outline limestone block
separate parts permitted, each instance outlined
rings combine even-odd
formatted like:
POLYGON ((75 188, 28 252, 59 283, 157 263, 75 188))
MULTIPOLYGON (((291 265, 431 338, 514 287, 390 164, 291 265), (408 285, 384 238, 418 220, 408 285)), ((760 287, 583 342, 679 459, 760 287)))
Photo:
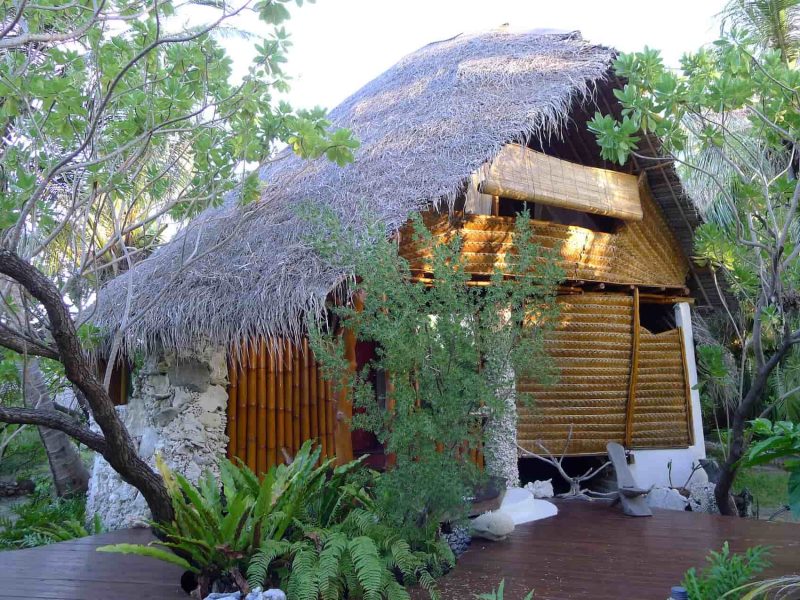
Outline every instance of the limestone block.
POLYGON ((479 537, 494 541, 499 541, 507 538, 514 530, 515 526, 512 517, 505 513, 500 511, 486 512, 472 520, 471 525, 471 532, 474 537, 479 537))
POLYGON ((217 385, 212 385, 198 397, 198 402, 202 410, 208 412, 219 411, 223 411, 227 408, 228 394, 224 387, 217 385))
POLYGON ((194 357, 181 357, 168 371, 169 378, 173 386, 178 387, 183 387, 196 392, 204 392, 208 387, 211 377, 211 370, 208 364, 194 357))
POLYGON ((690 494, 689 501, 689 505, 692 511, 697 512, 701 512, 713 514, 718 514, 719 512, 714 494, 716 485, 713 483, 701 483, 691 483, 688 488, 690 494))
POLYGON ((159 439, 158 431, 151 427, 147 427, 143 433, 139 445, 139 456, 145 460, 149 459, 154 455, 159 439))

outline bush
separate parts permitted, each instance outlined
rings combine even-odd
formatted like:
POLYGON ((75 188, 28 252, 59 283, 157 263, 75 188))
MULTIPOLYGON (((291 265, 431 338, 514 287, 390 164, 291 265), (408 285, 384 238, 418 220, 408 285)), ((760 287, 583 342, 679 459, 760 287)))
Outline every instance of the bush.
MULTIPOLYGON (((153 524, 162 539, 147 546, 124 544, 100 547, 98 551, 129 553, 148 556, 176 564, 196 575, 201 597, 207 595, 215 581, 246 592, 252 587, 277 586, 287 590, 292 600, 315 600, 319 598, 409 598, 402 584, 419 582, 435 596, 434 578, 454 561, 447 545, 436 541, 434 535, 426 542, 412 545, 387 524, 376 511, 375 501, 363 477, 358 477, 362 461, 334 468, 332 460, 320 463, 320 450, 307 441, 298 452, 291 464, 273 467, 260 479, 246 466, 223 461, 221 465, 221 487, 210 473, 206 473, 196 486, 171 471, 159 460, 158 465, 171 496, 176 515, 173 523, 153 524)), ((369 474, 366 482, 374 481, 376 474, 369 474)))
POLYGON ((94 518, 90 527, 86 529, 85 497, 75 497, 67 499, 53 499, 49 493, 38 491, 33 498, 10 508, 15 518, 5 517, 0 519, 0 549, 17 549, 38 546, 100 533, 102 529, 98 517, 94 518))
POLYGON ((684 576, 683 585, 688 592, 690 600, 718 600, 722 598, 739 598, 735 591, 752 581, 755 576, 770 565, 767 548, 760 546, 747 549, 745 553, 732 553, 726 541, 721 552, 711 551, 707 558, 708 566, 699 573, 693 568, 689 569, 684 576))
POLYGON ((428 281, 416 280, 408 262, 398 253, 397 244, 388 238, 382 224, 367 228, 366 234, 345 227, 334 214, 308 206, 306 216, 315 232, 308 241, 331 265, 351 265, 356 286, 350 291, 364 302, 360 310, 345 304, 331 305, 329 322, 309 321, 310 343, 329 380, 341 383, 355 400, 352 427, 374 433, 394 462, 375 490, 383 512, 408 532, 462 516, 481 474, 469 457, 469 452, 483 448, 485 419, 499 419, 511 402, 531 399, 516 390, 514 375, 551 383, 556 375, 555 365, 544 350, 544 334, 554 326, 558 312, 555 295, 563 274, 553 252, 533 243, 529 214, 525 211, 517 217, 512 247, 506 255, 503 270, 497 268, 488 286, 473 286, 457 234, 444 242, 427 231, 420 215, 413 217, 413 238, 402 241, 431 251, 424 270, 431 275, 428 281), (374 344, 377 357, 354 375, 344 353, 342 327, 352 332, 357 340, 374 344), (389 373, 390 392, 379 398, 370 381, 370 373, 389 373))

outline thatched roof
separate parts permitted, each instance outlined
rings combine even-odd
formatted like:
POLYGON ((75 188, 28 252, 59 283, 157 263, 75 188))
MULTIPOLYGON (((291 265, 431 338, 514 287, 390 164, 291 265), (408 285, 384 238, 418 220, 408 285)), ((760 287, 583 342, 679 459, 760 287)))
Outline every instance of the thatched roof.
POLYGON ((320 311, 330 290, 347 275, 340 266, 325 264, 303 243, 305 224, 294 212, 296 204, 309 200, 330 206, 346 223, 357 224, 367 207, 391 229, 401 226, 412 212, 439 201, 452 201, 462 191, 467 175, 495 155, 506 141, 533 141, 543 146, 569 129, 573 109, 590 101, 600 90, 615 85, 608 78, 613 49, 587 43, 577 34, 516 33, 493 31, 432 43, 409 55, 329 113, 333 124, 351 129, 362 144, 352 164, 342 168, 323 159, 307 162, 287 153, 261 171, 267 186, 261 201, 244 207, 230 200, 222 208, 208 210, 188 226, 182 234, 126 274, 111 282, 99 295, 95 322, 113 335, 129 306, 124 344, 129 348, 183 348, 204 340, 226 345, 253 334, 276 336, 298 333, 306 311, 320 311))

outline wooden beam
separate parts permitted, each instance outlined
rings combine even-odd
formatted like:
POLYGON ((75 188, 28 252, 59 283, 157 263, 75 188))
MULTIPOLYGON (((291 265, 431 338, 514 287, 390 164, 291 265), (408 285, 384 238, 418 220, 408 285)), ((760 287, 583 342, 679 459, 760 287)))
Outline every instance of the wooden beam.
POLYGON ((238 378, 237 363, 235 357, 235 352, 229 353, 228 368, 228 376, 229 380, 227 408, 227 426, 226 431, 229 439, 227 453, 228 460, 233 460, 237 453, 237 412, 238 390, 238 378))
POLYGON ((682 359, 684 386, 684 393, 686 410, 688 441, 690 446, 694 444, 694 434, 692 410, 691 395, 691 389, 689 379, 689 373, 685 343, 682 327, 678 327, 680 339, 681 359, 682 359))
MULTIPOLYGON (((349 387, 349 379, 355 372, 357 368, 356 355, 356 340, 355 333, 352 329, 345 327, 342 333, 343 337, 345 357, 349 364, 348 375, 341 383, 340 389, 337 393, 337 401, 335 425, 335 443, 337 463, 341 465, 353 461, 352 433, 350 427, 352 416, 352 399, 349 387)), ((363 308, 363 299, 356 293, 353 297, 354 309, 359 313, 363 308)))
POLYGON ((625 438, 624 443, 627 448, 631 446, 633 438, 637 380, 638 374, 640 318, 639 311, 639 291, 636 287, 633 292, 632 342, 631 361, 626 412, 625 438))
POLYGON ((255 472, 257 469, 257 457, 258 441, 257 437, 258 427, 258 422, 257 365, 257 361, 255 348, 256 340, 250 340, 247 345, 247 446, 246 461, 249 468, 255 472))
POLYGON ((256 471, 259 475, 266 472, 269 468, 268 461, 268 435, 267 431, 268 413, 268 399, 267 354, 266 343, 262 337, 256 342, 257 348, 257 379, 256 383, 257 391, 257 440, 256 471))

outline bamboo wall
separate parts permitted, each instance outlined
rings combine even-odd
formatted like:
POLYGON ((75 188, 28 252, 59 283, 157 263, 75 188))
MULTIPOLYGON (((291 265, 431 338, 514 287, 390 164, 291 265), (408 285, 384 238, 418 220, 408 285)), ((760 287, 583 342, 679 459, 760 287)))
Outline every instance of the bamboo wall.
POLYGON ((314 439, 321 445, 323 457, 335 457, 335 402, 332 383, 323 378, 320 367, 305 339, 298 345, 286 340, 277 340, 271 345, 262 340, 231 351, 229 363, 229 398, 227 414, 228 458, 239 457, 254 471, 263 472, 271 466, 284 462, 283 448, 292 457, 305 440, 314 439))
MULTIPOLYGON (((532 220, 533 241, 545 248, 560 247, 561 264, 567 280, 588 281, 618 284, 682 288, 685 284, 689 267, 677 241, 647 189, 644 185, 640 191, 644 220, 625 222, 616 233, 603 233, 580 227, 532 220)), ((425 214, 425 223, 438 241, 445 241, 454 235, 461 235, 467 272, 476 275, 491 275, 497 267, 506 268, 506 254, 513 251, 514 219, 510 217, 479 215, 466 215, 455 225, 451 224, 449 215, 425 214)), ((431 248, 420 248, 413 244, 410 226, 401 229, 400 251, 416 273, 430 272, 431 248)))
POLYGON ((560 373, 559 381, 553 386, 542 386, 533 381, 521 379, 517 382, 518 390, 532 393, 534 398, 532 406, 521 404, 518 408, 518 443, 532 451, 539 451, 536 442, 540 442, 555 454, 563 452, 571 428, 572 435, 567 454, 604 454, 608 441, 616 441, 629 447, 660 448, 687 446, 690 442, 689 392, 683 355, 681 332, 677 329, 654 335, 638 324, 638 296, 615 293, 587 293, 559 297, 561 323, 546 339, 546 349, 555 361, 560 373))

